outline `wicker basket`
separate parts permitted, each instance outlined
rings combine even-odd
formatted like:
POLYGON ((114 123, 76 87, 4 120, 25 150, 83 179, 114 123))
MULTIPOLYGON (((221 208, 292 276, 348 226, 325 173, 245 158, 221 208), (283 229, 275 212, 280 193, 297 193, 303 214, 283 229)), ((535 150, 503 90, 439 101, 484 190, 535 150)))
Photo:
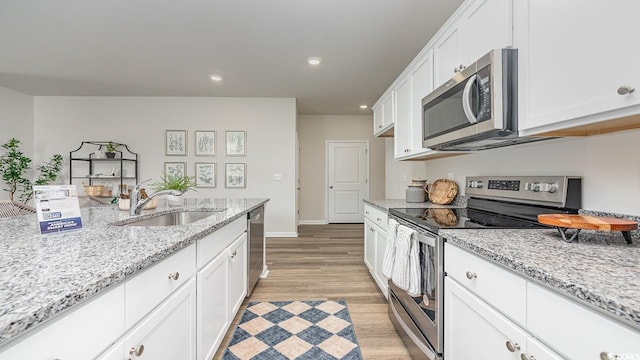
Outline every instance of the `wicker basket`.
POLYGON ((86 195, 91 196, 102 196, 103 188, 104 190, 104 185, 93 185, 91 186, 85 185, 84 188, 86 195))

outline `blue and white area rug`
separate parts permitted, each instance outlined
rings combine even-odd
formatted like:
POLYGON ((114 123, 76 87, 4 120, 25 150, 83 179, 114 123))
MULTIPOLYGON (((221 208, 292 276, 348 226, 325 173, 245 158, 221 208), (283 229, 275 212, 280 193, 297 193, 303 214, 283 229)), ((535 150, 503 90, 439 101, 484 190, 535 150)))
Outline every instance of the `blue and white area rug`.
POLYGON ((309 360, 313 359, 326 360, 342 359, 347 360, 362 360, 361 354, 345 301, 281 301, 279 302, 250 302, 239 323, 222 358, 224 360, 309 360))

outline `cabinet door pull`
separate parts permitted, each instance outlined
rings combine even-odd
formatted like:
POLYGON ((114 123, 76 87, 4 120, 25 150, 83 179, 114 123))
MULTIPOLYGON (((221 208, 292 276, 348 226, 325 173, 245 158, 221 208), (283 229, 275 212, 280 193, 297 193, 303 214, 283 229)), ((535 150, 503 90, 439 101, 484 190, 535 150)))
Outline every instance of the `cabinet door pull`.
POLYGON ((132 347, 129 352, 130 355, 140 356, 143 354, 144 350, 144 345, 140 345, 136 348, 137 347, 132 347))
POLYGON ((520 350, 520 345, 516 343, 512 343, 511 341, 507 341, 506 344, 507 349, 511 352, 515 352, 520 350))
POLYGON ((521 356, 521 360, 536 360, 536 358, 532 355, 528 355, 524 353, 522 353, 521 356))
POLYGON ((168 278, 174 280, 178 280, 179 276, 180 276, 179 272, 174 272, 176 273, 172 273, 168 275, 168 278))
POLYGON ((620 95, 624 95, 632 93, 635 91, 635 88, 634 88, 630 86, 621 86, 617 89, 617 93, 620 95))
POLYGON ((600 355, 600 359, 603 360, 612 360, 616 358, 616 357, 608 352, 601 352, 600 355))
POLYGON ((466 272, 466 277, 470 280, 477 278, 477 274, 469 271, 466 272))

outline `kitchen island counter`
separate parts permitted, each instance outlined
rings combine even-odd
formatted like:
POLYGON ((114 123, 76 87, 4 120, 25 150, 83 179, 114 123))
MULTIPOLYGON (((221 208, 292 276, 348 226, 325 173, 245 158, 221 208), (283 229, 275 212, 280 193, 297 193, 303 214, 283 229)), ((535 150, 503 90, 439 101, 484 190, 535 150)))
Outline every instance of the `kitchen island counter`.
POLYGON ((121 211, 115 206, 94 207, 82 209, 83 230, 61 234, 40 235, 35 214, 9 219, 0 219, 0 346, 21 334, 116 285, 154 264, 246 214, 250 211, 266 203, 268 199, 212 199, 184 199, 183 206, 167 206, 165 199, 160 199, 157 209, 143 211, 142 215, 130 217, 128 211, 121 211), (184 210, 202 210, 225 209, 211 216, 187 225, 167 226, 117 226, 136 220, 140 220, 162 214, 184 210))
POLYGON ((555 229, 520 230, 501 229, 459 230, 442 229, 440 233, 447 241, 507 268, 561 294, 584 304, 600 312, 640 330, 640 246, 637 241, 630 245, 626 244, 619 233, 610 233, 610 243, 606 243, 599 237, 582 232, 578 243, 568 243, 563 241, 555 229))

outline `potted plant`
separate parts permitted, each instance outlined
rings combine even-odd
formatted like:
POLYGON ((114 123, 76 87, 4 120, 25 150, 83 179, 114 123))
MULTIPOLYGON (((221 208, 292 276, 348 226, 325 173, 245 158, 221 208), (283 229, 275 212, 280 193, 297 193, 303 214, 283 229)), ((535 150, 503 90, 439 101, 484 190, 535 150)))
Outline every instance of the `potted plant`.
POLYGON ((53 155, 48 161, 38 167, 39 175, 37 179, 33 182, 24 176, 30 167, 31 159, 25 155, 20 149, 20 142, 17 138, 12 138, 1 147, 6 150, 4 154, 0 155, 0 175, 3 181, 8 185, 8 189, 3 189, 9 192, 9 197, 12 202, 17 192, 20 192, 19 198, 24 204, 33 197, 33 185, 45 185, 55 181, 62 169, 62 156, 58 154, 53 155))
MULTIPOLYGON (((173 174, 166 175, 161 176, 161 181, 152 184, 155 191, 170 190, 177 190, 183 193, 191 190, 195 191, 195 177, 190 177, 186 175, 171 175, 173 174)), ((171 195, 167 195, 167 198, 169 205, 181 205, 181 200, 179 196, 171 195)))
POLYGON ((106 150, 105 154, 107 158, 111 159, 115 158, 116 152, 118 148, 121 145, 111 142, 111 141, 106 144, 106 150))

